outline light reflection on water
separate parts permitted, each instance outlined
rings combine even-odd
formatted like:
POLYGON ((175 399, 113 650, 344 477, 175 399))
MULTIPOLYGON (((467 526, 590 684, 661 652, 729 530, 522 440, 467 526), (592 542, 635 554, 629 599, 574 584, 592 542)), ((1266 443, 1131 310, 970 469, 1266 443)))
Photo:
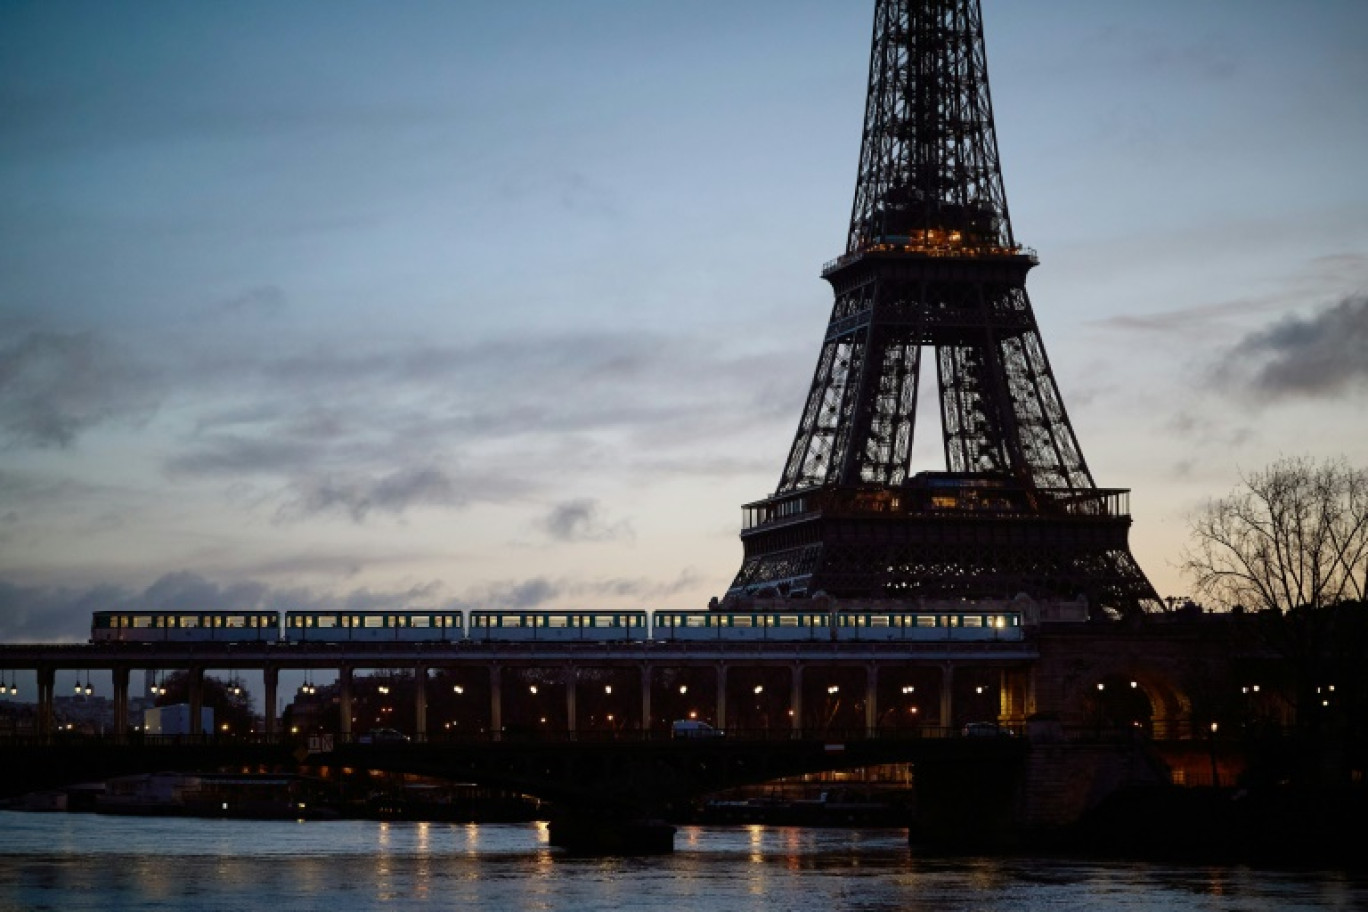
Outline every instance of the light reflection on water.
POLYGON ((0 812, 0 911, 45 908, 74 912, 115 908, 350 912, 372 908, 530 910, 684 912, 691 909, 883 912, 1098 912, 1103 909, 1143 912, 1285 912, 1368 909, 1368 877, 1347 874, 1022 858, 937 860, 914 857, 899 830, 826 830, 782 828, 680 828, 673 856, 636 859, 567 857, 549 847, 545 825, 489 825, 422 823, 231 821, 0 812))

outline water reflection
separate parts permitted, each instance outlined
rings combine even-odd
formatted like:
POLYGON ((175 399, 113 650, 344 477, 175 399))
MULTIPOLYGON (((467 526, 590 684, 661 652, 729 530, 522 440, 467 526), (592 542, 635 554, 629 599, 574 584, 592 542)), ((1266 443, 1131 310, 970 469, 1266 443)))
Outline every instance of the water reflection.
POLYGON ((1069 861, 1058 859, 921 859, 908 849, 903 831, 680 827, 673 856, 637 859, 575 858, 548 848, 545 826, 381 823, 355 821, 295 823, 117 818, 88 815, 24 815, 0 812, 0 909, 59 908, 67 912, 113 908, 197 909, 346 912, 371 908, 542 910, 573 912, 610 908, 665 912, 693 909, 886 912, 961 912, 990 909, 996 912, 1301 912, 1368 908, 1368 877, 1350 874, 1069 861))

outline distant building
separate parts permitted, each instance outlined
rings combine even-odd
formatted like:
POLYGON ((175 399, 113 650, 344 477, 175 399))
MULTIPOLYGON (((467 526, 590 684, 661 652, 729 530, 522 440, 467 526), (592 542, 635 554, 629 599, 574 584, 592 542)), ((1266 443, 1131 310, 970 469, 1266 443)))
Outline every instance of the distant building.
MULTIPOLYGON (((145 732, 150 735, 186 735, 191 733, 191 710, 189 704, 175 704, 167 706, 153 707, 144 711, 144 724, 145 732)), ((202 707, 200 731, 207 734, 214 732, 214 710, 210 707, 202 707)))
POLYGON ((54 722, 58 730, 77 732, 84 734, 102 734, 113 731, 114 721, 114 705, 111 699, 101 696, 75 695, 77 696, 55 696, 53 703, 54 722))

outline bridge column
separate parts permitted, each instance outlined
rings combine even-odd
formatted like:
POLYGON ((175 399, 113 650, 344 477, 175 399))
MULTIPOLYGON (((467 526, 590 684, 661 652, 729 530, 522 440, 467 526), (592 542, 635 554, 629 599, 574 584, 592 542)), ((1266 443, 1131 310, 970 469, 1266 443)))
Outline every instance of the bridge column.
POLYGON ((427 741, 427 690, 428 668, 423 665, 416 665, 415 670, 415 741, 422 742, 427 741))
POLYGON ((1038 663, 1034 663, 1024 674, 1024 695, 1023 718, 1028 717, 1038 712, 1037 697, 1037 667, 1038 663))
POLYGON ((1015 686, 1014 676, 1009 668, 1004 668, 1000 670, 999 683, 999 691, 1000 695, 999 720, 1016 721, 1021 719, 1025 716, 1021 711, 1019 696, 1015 686))
POLYGON ((866 666, 865 720, 867 737, 872 737, 877 734, 878 714, 877 696, 878 692, 878 664, 871 663, 866 666))
POLYGON ((577 733, 577 668, 573 665, 567 665, 563 671, 565 683, 567 731, 570 738, 575 740, 577 733))
POLYGON ((502 666, 496 663, 490 666, 490 730, 493 740, 502 740, 502 666))
POLYGON ((126 666, 112 669, 114 725, 114 735, 119 739, 125 738, 128 731, 128 695, 130 671, 126 666))
POLYGON ((278 721, 276 707, 277 707, 279 678, 279 669, 274 666, 265 666, 263 670, 263 684, 264 688, 263 705, 264 734, 269 738, 277 735, 278 721))
POLYGON ((644 737, 649 737, 652 724, 651 690, 652 684, 652 673, 650 665, 643 663, 639 669, 639 684, 642 698, 641 709, 641 729, 644 737))
POLYGON ((40 740, 46 742, 52 737, 54 726, 54 707, 55 669, 50 666, 40 666, 36 669, 37 691, 37 733, 40 740))
POLYGON ((204 688, 204 681, 205 669, 201 666, 190 666, 187 670, 187 684, 189 711, 190 735, 195 736, 204 735, 202 716, 204 688))
POLYGON ((338 667, 338 676, 337 680, 339 697, 339 734, 343 742, 350 741, 352 734, 353 668, 349 664, 338 667))
POLYGON ((726 696, 728 667, 726 663, 719 663, 717 667, 717 674, 716 713, 715 720, 717 729, 726 729, 726 696))
POLYGON ((954 667, 948 662, 942 665, 942 674, 940 698, 940 727, 944 730, 951 730, 954 725, 953 711, 954 667))
POLYGON ((803 682, 803 667, 801 663, 795 663, 791 668, 791 684, 790 705, 791 725, 795 738, 801 734, 803 726, 803 708, 802 704, 803 682))

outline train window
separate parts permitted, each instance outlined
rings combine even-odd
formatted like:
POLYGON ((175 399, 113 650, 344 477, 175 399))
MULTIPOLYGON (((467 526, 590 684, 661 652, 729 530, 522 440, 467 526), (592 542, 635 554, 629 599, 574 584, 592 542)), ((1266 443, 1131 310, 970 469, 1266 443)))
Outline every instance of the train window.
POLYGON ((551 615, 545 617, 545 626, 556 628, 564 628, 570 626, 570 621, 568 617, 564 615, 551 615))
POLYGON ((432 616, 428 615, 414 615, 409 618, 410 626, 416 628, 427 628, 433 626, 432 621, 432 616))
POLYGON ((316 615, 316 625, 321 628, 333 628, 337 626, 338 619, 336 615, 330 614, 316 615))
POLYGON ((731 618, 733 627, 745 628, 755 626, 755 620, 752 616, 740 615, 736 615, 731 618))
POLYGON ((149 616, 134 616, 132 626, 136 628, 147 628, 153 626, 153 619, 149 616))
POLYGON ((881 627, 885 628, 891 626, 889 615, 875 615, 870 617, 869 622, 870 626, 875 627, 881 627))
POLYGON ((232 628, 246 628, 246 620, 245 616, 239 615, 231 615, 226 618, 226 626, 232 628))
POLYGON ((690 615, 685 618, 685 626, 690 627, 707 627, 712 626, 712 617, 707 615, 690 615))
POLYGON ((385 617, 382 615, 368 615, 363 617, 363 626, 367 628, 380 628, 385 626, 385 617))
POLYGON ((961 617, 961 622, 960 626, 969 627, 979 627, 984 626, 984 620, 982 616, 974 615, 965 615, 961 617))
POLYGON ((609 615, 599 615, 591 618, 594 627, 610 628, 619 626, 617 617, 609 615))
POLYGON ((199 618, 192 615, 185 615, 179 617, 179 626, 183 628, 194 628, 199 626, 199 618))
POLYGON ((937 626, 936 616, 918 615, 915 619, 915 625, 918 627, 928 628, 937 626))

